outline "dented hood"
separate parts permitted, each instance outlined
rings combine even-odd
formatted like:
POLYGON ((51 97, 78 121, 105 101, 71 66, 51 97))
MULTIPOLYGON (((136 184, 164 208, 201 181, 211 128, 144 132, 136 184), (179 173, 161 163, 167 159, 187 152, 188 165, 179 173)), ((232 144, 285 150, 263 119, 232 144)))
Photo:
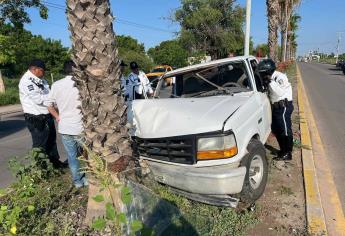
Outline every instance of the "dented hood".
POLYGON ((222 130, 224 121, 238 109, 242 105, 247 101, 250 95, 236 95, 232 96, 216 96, 200 98, 178 98, 139 100, 135 100, 132 105, 133 117, 133 124, 135 128, 135 136, 142 138, 152 138, 167 137, 202 133, 222 130))

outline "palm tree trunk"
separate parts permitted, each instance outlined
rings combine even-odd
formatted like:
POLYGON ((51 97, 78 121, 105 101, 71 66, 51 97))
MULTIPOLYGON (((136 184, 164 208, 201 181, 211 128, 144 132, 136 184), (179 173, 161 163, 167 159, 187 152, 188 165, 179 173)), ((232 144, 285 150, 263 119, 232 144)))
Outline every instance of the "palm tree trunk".
MULTIPOLYGON (((91 151, 97 155, 112 163, 109 167, 116 172, 124 170, 127 166, 132 152, 126 126, 127 121, 125 104, 121 95, 120 84, 120 76, 121 74, 119 66, 120 62, 116 45, 112 22, 113 18, 111 14, 109 0, 67 0, 67 13, 72 41, 72 58, 76 65, 74 69, 74 79, 80 94, 81 104, 81 110, 83 117, 84 133, 86 144, 91 151)), ((105 215, 105 205, 99 206, 91 199, 97 193, 91 189, 97 190, 101 185, 96 178, 90 181, 90 188, 87 214, 84 221, 90 223, 93 218, 105 215)), ((114 199, 113 204, 117 210, 121 210, 121 193, 118 189, 110 188, 114 196, 104 193, 106 199, 114 199)), ((112 177, 114 181, 119 182, 117 175, 115 173, 112 177)), ((90 165, 97 165, 91 162, 90 165)))
POLYGON ((278 26, 279 22, 278 18, 279 10, 279 4, 278 0, 266 0, 267 9, 268 23, 268 41, 269 53, 269 57, 275 61, 279 60, 278 59, 278 26))
POLYGON ((116 48, 115 36, 112 23, 113 19, 110 9, 110 5, 109 0, 85 0, 81 1, 77 0, 67 0, 67 12, 72 41, 72 58, 76 65, 74 72, 74 78, 76 82, 76 86, 79 90, 82 103, 81 108, 83 119, 85 138, 87 146, 95 153, 109 160, 116 160, 125 157, 132 156, 132 152, 128 138, 126 124, 126 107, 123 99, 120 94, 120 73, 118 52, 116 48))
POLYGON ((4 82, 2 76, 1 69, 0 71, 0 94, 3 93, 5 93, 5 87, 4 82))

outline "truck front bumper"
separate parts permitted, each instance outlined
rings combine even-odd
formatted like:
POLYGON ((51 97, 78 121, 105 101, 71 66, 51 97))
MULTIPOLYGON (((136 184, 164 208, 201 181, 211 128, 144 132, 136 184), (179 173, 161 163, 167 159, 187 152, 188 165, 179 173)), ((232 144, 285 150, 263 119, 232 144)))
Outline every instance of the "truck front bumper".
POLYGON ((234 164, 230 164, 217 166, 199 167, 198 168, 190 166, 181 166, 151 161, 146 161, 156 181, 187 192, 200 194, 215 195, 233 194, 240 193, 242 190, 244 180, 247 168, 243 167, 234 166, 234 164))

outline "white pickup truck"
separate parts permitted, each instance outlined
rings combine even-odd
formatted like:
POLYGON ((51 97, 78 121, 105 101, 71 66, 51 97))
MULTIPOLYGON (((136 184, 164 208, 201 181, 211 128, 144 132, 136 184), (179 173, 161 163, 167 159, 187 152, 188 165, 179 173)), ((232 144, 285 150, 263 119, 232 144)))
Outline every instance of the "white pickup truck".
POLYGON ((167 185, 177 192, 191 199, 215 205, 236 206, 239 199, 247 203, 251 203, 258 199, 263 193, 267 180, 268 169, 264 145, 270 133, 271 117, 271 109, 269 101, 264 91, 260 78, 255 75, 254 68, 258 63, 253 56, 222 59, 178 69, 167 73, 161 77, 155 92, 154 99, 136 100, 132 102, 133 121, 135 132, 134 138, 140 158, 147 163, 156 181, 167 185), (175 82, 172 86, 166 87, 163 82, 165 77, 175 77, 175 82))

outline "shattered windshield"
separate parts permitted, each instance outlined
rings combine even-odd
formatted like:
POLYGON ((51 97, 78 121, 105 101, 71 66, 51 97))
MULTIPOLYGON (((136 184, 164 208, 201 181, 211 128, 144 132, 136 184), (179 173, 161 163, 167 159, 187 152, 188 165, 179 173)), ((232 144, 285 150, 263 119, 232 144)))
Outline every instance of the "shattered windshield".
POLYGON ((245 66, 244 62, 232 62, 228 64, 215 66, 209 68, 178 75, 176 77, 173 85, 168 87, 163 85, 160 89, 160 97, 188 97, 211 96, 223 94, 231 94, 241 92, 251 91, 253 87, 245 66))

